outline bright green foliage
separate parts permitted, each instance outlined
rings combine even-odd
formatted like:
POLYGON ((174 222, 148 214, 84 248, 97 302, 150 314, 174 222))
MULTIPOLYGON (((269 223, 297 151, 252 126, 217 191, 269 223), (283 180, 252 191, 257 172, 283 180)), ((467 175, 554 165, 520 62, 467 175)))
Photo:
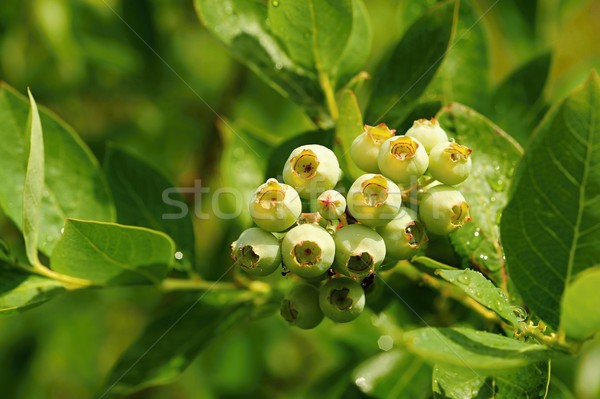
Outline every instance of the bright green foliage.
POLYGON ((353 373, 353 379, 358 388, 367 395, 379 398, 391 397, 404 399, 419 398, 431 388, 431 378, 432 372, 431 368, 425 361, 418 357, 399 349, 395 349, 388 352, 380 353, 360 364, 353 373))
POLYGON ((600 329, 600 317, 598 313, 595 309, 600 300, 600 293, 598 289, 600 281, 600 270, 597 266, 589 269, 577 276, 567 288, 563 296, 561 309, 562 317, 561 323, 563 328, 568 336, 575 339, 584 339, 590 337, 600 329))
MULTIPOLYGON (((34 130, 37 137, 32 162, 44 162, 43 172, 36 168, 38 181, 41 173, 45 183, 42 193, 39 224, 38 231, 39 249, 48 256, 58 239, 66 217, 105 221, 114 221, 114 209, 109 192, 100 168, 87 147, 70 127, 48 111, 41 109, 40 116, 44 143, 39 143, 39 137, 42 133, 37 122, 34 130), (38 155, 41 147, 44 152, 43 158, 38 155)), ((25 179, 29 156, 30 137, 33 127, 28 116, 29 112, 29 101, 2 82, 0 89, 0 138, 3 143, 11 143, 0 147, 0 157, 2 164, 0 171, 0 204, 5 213, 19 228, 23 228, 23 212, 25 179)), ((36 184, 34 177, 30 174, 28 185, 36 184)))
POLYGON ((526 366, 499 372, 489 372, 439 364, 434 366, 433 377, 433 384, 434 398, 465 399, 484 397, 491 397, 500 399, 523 398, 543 398, 547 393, 550 376, 550 361, 537 362, 526 366))
POLYGON ((65 288, 61 283, 51 279, 8 270, 2 264, 0 271, 2 278, 0 285, 0 315, 18 314, 32 307, 37 306, 65 292, 65 288))
POLYGON ((339 96, 338 104, 340 116, 337 123, 335 135, 339 141, 336 145, 338 159, 344 172, 350 176, 347 176, 350 180, 355 179, 364 173, 350 158, 352 144, 363 131, 363 121, 361 111, 359 107, 355 93, 349 90, 343 90, 339 96))
POLYGON ((57 243, 52 255, 52 269, 60 273, 89 280, 95 283, 105 285, 143 284, 156 283, 166 275, 168 268, 174 261, 175 246, 172 240, 162 233, 143 228, 115 224, 68 219, 61 237, 57 243))
POLYGON ((494 286, 491 281, 487 279, 479 272, 471 270, 440 270, 436 273, 447 281, 458 287, 471 297, 489 309, 494 311, 504 319, 514 326, 517 326, 517 319, 505 295, 502 290, 494 286))
POLYGON ((560 324, 561 297, 576 275, 600 263, 600 210, 598 206, 600 181, 600 154, 596 150, 600 145, 600 79, 595 73, 590 76, 585 85, 551 110, 538 128, 525 156, 516 171, 511 201, 502 216, 502 242, 505 248, 509 272, 515 284, 526 302, 542 319, 555 328, 560 324))
POLYGON ((117 218, 119 223, 150 228, 166 233, 175 241, 177 249, 182 255, 182 261, 176 262, 176 267, 186 270, 190 268, 195 260, 195 242, 191 216, 194 212, 187 207, 181 208, 184 203, 183 197, 171 182, 159 172, 142 160, 120 148, 114 146, 109 148, 105 159, 104 166, 117 208, 117 218))
POLYGON ((23 191, 23 234, 26 248, 27 256, 32 265, 39 264, 38 253, 39 230, 41 215, 41 205, 44 187, 44 146, 42 128, 37 105, 30 91, 29 96, 31 107, 29 153, 23 191))
POLYGON ((510 132, 512 136, 522 144, 526 145, 536 124, 545 108, 543 96, 543 91, 550 72, 552 58, 550 53, 544 53, 535 57, 508 76, 497 88, 493 97, 492 104, 496 117, 495 122, 505 130, 510 132))
POLYGON ((469 178, 461 185, 460 190, 469 204, 485 203, 487 205, 470 207, 469 212, 473 220, 450 236, 452 244, 460 256, 468 261, 464 262, 466 268, 470 264, 474 264, 482 270, 489 271, 497 284, 502 284, 505 278, 503 274, 504 263, 503 254, 500 245, 500 231, 498 223, 508 199, 511 177, 523 151, 516 141, 485 117, 471 109, 457 103, 441 111, 436 117, 452 137, 461 144, 475 150, 471 155, 473 166, 469 178))
POLYGON ((521 342, 504 336, 465 328, 438 328, 428 327, 410 331, 404 334, 403 340, 408 350, 423 357, 428 361, 434 363, 441 363, 478 370, 499 371, 523 366, 546 359, 549 353, 545 346, 521 342))
POLYGON ((372 96, 367 109, 365 119, 366 123, 375 124, 385 119, 389 126, 394 126, 403 120, 411 106, 424 91, 434 75, 445 55, 451 38, 458 8, 458 2, 452 1, 446 1, 428 10, 414 22, 394 48, 388 60, 375 72, 376 79, 372 96), (418 58, 413 56, 419 54, 418 58))
POLYGON ((595 398, 598 393, 600 248, 599 84, 597 1, 559 0, 552 7, 542 1, 444 0, 193 0, 200 26, 190 3, 159 1, 112 1, 5 0, 0 7, 0 77, 16 88, 0 82, 0 317, 0 341, 0 385, 4 397, 44 397, 245 398, 547 398, 595 398), (316 162, 309 156, 294 167, 301 180, 281 170, 296 149, 319 148, 316 162), (472 149, 462 171, 454 168, 442 146, 472 149), (409 135, 421 144, 418 167, 398 166, 414 155, 396 133, 409 135), (377 164, 385 140, 400 141, 387 161, 377 164), (311 186, 308 176, 318 168, 326 184, 311 186), (83 139, 41 103, 56 111, 77 128, 83 139), (458 198, 461 206, 443 207, 444 221, 434 212, 458 198), (458 230, 447 221, 465 215, 458 230), (423 135, 422 126, 435 128, 435 135, 423 135), (441 192, 438 204, 428 201, 441 192))

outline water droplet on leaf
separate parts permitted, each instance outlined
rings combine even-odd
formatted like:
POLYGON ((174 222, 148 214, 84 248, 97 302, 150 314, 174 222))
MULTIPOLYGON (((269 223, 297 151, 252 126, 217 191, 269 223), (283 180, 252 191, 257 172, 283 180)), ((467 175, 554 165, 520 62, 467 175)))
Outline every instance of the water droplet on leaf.
POLYGON ((513 306, 512 309, 515 314, 517 318, 517 321, 521 322, 526 320, 528 315, 527 311, 522 307, 520 306, 513 306))
POLYGON ((470 278, 466 274, 462 274, 464 275, 459 276, 459 282, 463 283, 464 284, 469 284, 470 282, 470 278))

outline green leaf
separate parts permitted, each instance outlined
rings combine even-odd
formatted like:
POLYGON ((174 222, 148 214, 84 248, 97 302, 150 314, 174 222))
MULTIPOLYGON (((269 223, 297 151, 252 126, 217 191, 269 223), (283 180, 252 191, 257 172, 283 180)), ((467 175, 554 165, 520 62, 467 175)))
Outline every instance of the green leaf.
POLYGON ((368 11, 363 0, 352 0, 352 29, 344 50, 334 70, 334 81, 338 82, 338 87, 345 83, 357 74, 364 65, 370 54, 372 45, 373 34, 368 11))
POLYGON ((456 31, 448 51, 435 76, 426 91, 425 97, 439 99, 445 104, 452 102, 457 102, 465 104, 482 112, 488 108, 490 94, 489 81, 489 69, 490 61, 488 43, 483 24, 480 20, 481 16, 475 9, 471 0, 461 0, 456 31))
MULTIPOLYGON (((253 223, 247 211, 247 199, 251 197, 258 186, 265 182, 264 172, 272 148, 272 144, 249 133, 237 125, 229 123, 218 124, 224 146, 220 162, 221 183, 222 187, 213 193, 219 201, 219 210, 227 215, 234 215, 243 227, 248 227, 253 223)), ((280 174, 284 164, 276 176, 280 174)))
POLYGON ((600 330, 600 313, 596 310, 600 301, 600 292, 597 287, 600 287, 600 266, 587 270, 576 277, 570 285, 566 289, 562 302, 562 325, 568 337, 576 339, 584 339, 590 337, 600 330))
POLYGON ((518 367, 546 359, 548 355, 546 346, 525 343, 511 338, 491 333, 464 328, 439 328, 427 327, 406 332, 403 337, 406 349, 422 357, 427 361, 433 363, 440 363, 478 370, 487 370, 494 371, 518 367))
POLYGON ((34 265, 39 264, 38 251, 38 246, 41 214, 41 205, 44 186, 44 142, 40 117, 36 103, 30 91, 28 91, 31 109, 29 152, 23 190, 23 232, 27 256, 29 261, 34 265))
POLYGON ((364 129, 362 117, 355 94, 350 90, 347 89, 340 92, 338 101, 339 113, 339 117, 336 127, 336 146, 337 156, 341 167, 344 172, 346 177, 353 180, 364 174, 354 163, 350 155, 350 148, 352 143, 356 137, 363 133, 364 129))
POLYGON ((285 50, 292 60, 308 70, 315 70, 321 73, 329 73, 340 60, 351 32, 353 19, 352 0, 278 0, 269 2, 268 15, 272 32, 284 46, 285 50))
POLYGON ((483 373, 472 369, 436 364, 433 373, 433 386, 434 398, 447 399, 467 399, 486 398, 503 399, 526 398, 544 398, 546 394, 550 377, 550 365, 548 360, 513 369, 496 372, 483 373))
POLYGON ((423 1, 416 2, 402 1, 397 3, 397 14, 396 20, 399 22, 398 27, 400 33, 404 33, 416 20, 424 15, 427 11, 430 8, 441 2, 443 0, 421 0, 423 1))
POLYGON ((165 234, 144 228, 97 222, 68 219, 65 226, 64 231, 53 252, 51 262, 51 266, 54 271, 71 276, 89 280, 97 284, 108 285, 143 284, 155 283, 165 277, 169 266, 174 258, 175 246, 172 240, 165 234))
POLYGON ((434 259, 430 258, 426 256, 421 256, 420 255, 413 257, 410 261, 411 263, 432 272, 434 271, 443 270, 453 271, 454 270, 458 271, 459 269, 449 265, 440 262, 434 259))
POLYGON ((540 113, 544 107, 542 94, 549 75, 552 57, 550 53, 544 53, 535 57, 515 71, 500 84, 494 94, 492 105, 494 121, 522 144, 526 144, 536 123, 540 120, 540 113))
POLYGON ((114 366, 101 393, 102 397, 106 395, 121 397, 137 392, 147 387, 166 384, 174 380, 193 360, 203 349, 210 345, 212 339, 229 331, 239 325, 250 314, 251 306, 248 302, 229 304, 216 304, 205 301, 201 296, 198 300, 194 298, 179 302, 176 306, 170 305, 149 324, 139 338, 127 349, 114 366))
POLYGON ((505 284, 503 253, 499 243, 499 229, 498 225, 501 213, 508 200, 508 192, 513 171, 523 151, 516 141, 483 116, 468 107, 458 104, 452 104, 440 112, 436 117, 442 126, 458 143, 468 146, 473 150, 472 157, 473 164, 471 176, 458 187, 470 205, 471 222, 450 235, 451 242, 457 252, 462 258, 465 267, 473 266, 488 275, 498 284, 505 284))
MULTIPOLYGON (((45 187, 42 193, 41 216, 39 227, 39 249, 48 256, 58 239, 66 217, 70 217, 106 221, 113 221, 115 212, 110 194, 101 170, 90 151, 72 129, 52 113, 40 107, 39 113, 44 132, 44 167, 45 187)), ((0 147, 0 205, 6 214, 16 225, 19 229, 23 230, 23 197, 29 152, 30 131, 29 112, 30 104, 26 98, 5 84, 0 82, 0 141, 9 144, 0 147)))
POLYGON ((517 327, 517 319, 515 314, 503 291, 495 286, 491 281, 486 278, 479 272, 471 270, 438 270, 436 274, 459 288, 475 300, 489 309, 495 312, 506 321, 517 327))
POLYGON ((290 139, 282 143, 273 149, 268 161, 266 173, 266 176, 271 177, 278 177, 282 176, 283 168, 286 161, 289 156, 294 149, 302 145, 313 144, 319 144, 332 149, 335 138, 335 132, 332 130, 319 130, 317 131, 305 132, 290 139))
POLYGON ((409 353, 399 350, 391 350, 391 351, 379 353, 360 364, 353 372, 352 379, 358 388, 370 397, 383 398, 410 399, 424 399, 429 397, 429 391, 431 384, 431 367, 421 359, 409 353))
POLYGON ((448 1, 429 9, 424 15, 414 22, 393 50, 389 58, 382 63, 375 75, 376 79, 370 101, 367 108, 365 122, 371 124, 376 124, 383 120, 390 126, 395 126, 402 122, 412 106, 426 89, 440 65, 446 53, 457 17, 458 9, 458 2, 448 1))
POLYGON ((13 270, 5 269, 4 267, 0 269, 0 316, 11 315, 20 313, 28 309, 39 305, 65 292, 64 286, 60 283, 54 280, 39 276, 22 273, 13 270))
POLYGON ((282 95, 303 106, 308 114, 315 120, 327 119, 323 109, 324 97, 315 71, 304 67, 291 59, 267 25, 268 15, 267 3, 259 0, 233 0, 225 2, 220 0, 195 0, 195 6, 198 14, 204 25, 227 46, 232 55, 245 64, 268 84, 282 95))
POLYGON ((566 99, 551 109, 537 129, 527 152, 516 171, 511 200, 504 211, 501 224, 502 238, 509 274, 531 310, 552 327, 558 328, 560 321, 561 298, 569 285, 577 274, 600 263, 600 150, 600 78, 594 72, 583 87, 575 91, 566 99))
POLYGON ((164 232, 174 240, 177 246, 176 250, 181 252, 183 256, 182 261, 175 262, 176 267, 185 270, 189 270, 195 259, 195 244, 194 233, 191 216, 194 211, 189 209, 178 188, 157 170, 138 157, 118 147, 112 146, 107 151, 104 166, 117 208, 117 221, 122 224, 145 227, 164 232))

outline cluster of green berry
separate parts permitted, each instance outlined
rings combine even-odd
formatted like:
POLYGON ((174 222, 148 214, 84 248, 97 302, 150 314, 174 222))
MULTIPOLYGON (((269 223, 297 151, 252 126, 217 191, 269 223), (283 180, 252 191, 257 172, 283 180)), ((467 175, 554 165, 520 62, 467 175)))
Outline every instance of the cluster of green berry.
POLYGON ((374 127, 365 126, 365 131, 354 140, 350 150, 352 160, 367 173, 356 179, 344 197, 340 183, 342 175, 337 158, 331 150, 321 145, 306 145, 294 149, 286 161, 283 171, 283 183, 271 178, 257 189, 249 204, 250 214, 258 227, 248 228, 231 246, 231 257, 243 269, 252 275, 265 276, 276 271, 283 262, 284 275, 290 272, 304 281, 294 286, 282 302, 281 314, 289 323, 305 329, 314 328, 326 316, 337 322, 348 322, 358 317, 365 305, 365 287, 372 281, 376 272, 383 269, 384 262, 393 266, 397 261, 411 258, 424 248, 428 239, 427 234, 447 235, 469 220, 469 207, 462 194, 454 186, 463 182, 469 175, 471 167, 471 149, 451 141, 435 119, 415 121, 406 134, 397 136, 384 123, 374 127), (417 210, 401 206, 414 193, 417 210))

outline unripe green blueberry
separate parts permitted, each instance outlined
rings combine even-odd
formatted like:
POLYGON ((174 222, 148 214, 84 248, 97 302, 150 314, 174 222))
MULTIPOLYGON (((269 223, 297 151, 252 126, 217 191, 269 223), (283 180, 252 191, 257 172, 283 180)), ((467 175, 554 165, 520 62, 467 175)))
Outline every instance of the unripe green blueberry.
POLYGON ((317 199, 317 207, 318 211, 323 218, 329 220, 335 220, 340 218, 344 214, 346 207, 346 200, 342 194, 337 191, 333 190, 327 190, 320 195, 317 199))
POLYGON ((439 123, 434 117, 429 120, 425 119, 421 119, 414 121, 413 126, 404 134, 417 139, 424 147, 427 153, 428 153, 437 145, 444 142, 448 142, 448 138, 446 132, 440 127, 439 123))
POLYGON ((424 147, 418 140, 409 136, 395 136, 383 143, 380 149, 378 157, 378 165, 381 173, 393 181, 401 185, 406 186, 416 183, 417 179, 423 175, 428 167, 429 159, 424 147))
POLYGON ((360 284, 351 278, 345 277, 338 277, 332 279, 323 285, 320 289, 319 301, 320 307, 324 314, 332 320, 341 323, 349 322, 357 318, 363 310, 365 305, 365 296, 364 291, 360 284))
POLYGON ((354 140, 350 148, 350 154, 353 161, 359 168, 368 173, 380 173, 377 161, 379 150, 383 142, 394 136, 395 130, 390 130, 384 122, 376 126, 364 125, 365 131, 354 140))
POLYGON ((402 203, 401 192, 398 186, 389 179, 382 175, 378 174, 366 174, 361 176, 353 183, 348 192, 347 199, 348 208, 353 217, 363 224, 370 226, 378 226, 386 224, 398 214, 402 203))
POLYGON ((312 224, 304 224, 295 227, 286 234, 282 241, 282 254, 283 262, 287 269, 301 277, 308 278, 318 277, 328 271, 333 262, 335 254, 335 244, 333 239, 329 233, 322 227, 312 224))
POLYGON ((464 197, 458 190, 453 187, 445 185, 439 185, 431 188, 422 194, 419 203, 419 215, 420 219, 425 225, 427 231, 439 235, 446 235, 454 231, 470 220, 469 211, 469 206, 464 197))
POLYGON ((295 286, 282 301, 280 309, 280 314, 289 324, 294 325, 302 329, 311 329, 316 327, 323 320, 324 315, 319 305, 319 289, 309 284, 302 283, 295 286))
POLYGON ((334 265, 335 270, 339 273, 353 277, 365 277, 377 270, 382 263, 386 255, 386 246, 384 240, 377 232, 370 228, 359 224, 354 224, 342 228, 336 232, 334 239, 336 247, 334 265))
POLYGON ((257 227, 253 227, 242 232, 238 239, 230 245, 232 259, 244 270, 251 274, 259 276, 265 276, 274 272, 280 265, 282 260, 279 240, 272 234, 257 227))
POLYGON ((285 230, 293 225, 301 214, 302 210, 302 204, 297 192, 294 188, 286 184, 281 184, 275 179, 268 179, 266 183, 262 184, 256 191, 250 201, 249 208, 250 214, 255 223, 260 227, 265 230, 273 232, 279 232, 285 230))
POLYGON ((402 260, 409 259, 416 255, 420 249, 422 249, 427 241, 426 233, 423 225, 417 219, 417 214, 413 210, 403 207, 397 217, 389 223, 384 226, 376 228, 378 232, 384 240, 386 246, 388 258, 395 260, 402 260))
POLYGON ((315 198, 324 191, 334 188, 340 178, 341 173, 338 160, 334 153, 329 148, 319 145, 314 144, 301 146, 293 150, 285 163, 283 171, 283 178, 286 183, 294 187, 298 192, 301 197, 306 199, 315 198))
POLYGON ((442 143, 435 146, 431 151, 429 161, 429 171, 432 177, 444 184, 449 185, 456 185, 461 183, 468 178, 471 170, 471 166, 472 162, 470 156, 472 150, 465 146, 452 142, 442 143))

